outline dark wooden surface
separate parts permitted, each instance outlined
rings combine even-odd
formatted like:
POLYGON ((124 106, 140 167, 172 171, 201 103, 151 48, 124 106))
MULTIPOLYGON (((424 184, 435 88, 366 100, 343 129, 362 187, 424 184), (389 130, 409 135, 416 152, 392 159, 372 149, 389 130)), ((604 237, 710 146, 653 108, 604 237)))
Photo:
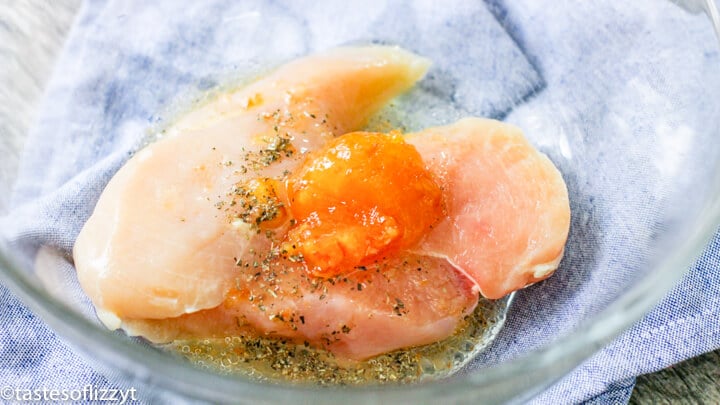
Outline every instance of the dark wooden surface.
MULTIPOLYGON (((0 181, 7 181, 11 178, 22 142, 22 137, 33 118, 34 107, 41 94, 54 57, 60 46, 60 40, 70 25, 72 15, 80 4, 80 0, 0 0, 0 22, 5 23, 0 28, 0 55, 4 58, 0 64, 0 106, 14 106, 9 115, 7 108, 2 116, 2 150, 9 153, 0 160, 0 181)), ((639 377, 631 400, 631 404, 720 404, 720 351, 695 358, 656 373, 639 377)), ((0 213, 4 201, 0 197, 0 213)))
POLYGON ((636 386, 630 401, 633 405, 646 404, 720 404, 720 351, 716 351, 691 359, 679 364, 665 369, 659 372, 638 377, 636 386))

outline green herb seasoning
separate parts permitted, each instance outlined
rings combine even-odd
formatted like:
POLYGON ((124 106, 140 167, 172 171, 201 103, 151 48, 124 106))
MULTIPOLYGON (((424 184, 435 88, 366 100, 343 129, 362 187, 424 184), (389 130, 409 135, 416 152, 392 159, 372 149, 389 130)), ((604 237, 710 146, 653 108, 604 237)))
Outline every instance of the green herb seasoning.
MULTIPOLYGON (((269 223, 284 214, 284 204, 277 196, 273 185, 275 181, 269 178, 262 178, 245 183, 235 185, 228 194, 230 199, 228 212, 230 222, 238 220, 251 225, 254 230, 260 231, 260 226, 265 223, 269 223)), ((221 209, 227 205, 223 200, 215 204, 218 209, 221 209)))
MULTIPOLYGON (((177 341, 166 346, 196 366, 210 369, 224 374, 235 375, 264 381, 320 385, 359 385, 391 383, 413 383, 448 375, 463 366, 490 342, 503 324, 506 300, 493 301, 481 299, 478 306, 471 315, 466 316, 454 335, 442 341, 419 347, 395 351, 363 361, 339 361, 329 352, 311 347, 307 342, 294 342, 286 339, 262 337, 249 335, 194 341, 177 341)), ((350 333, 351 328, 344 324, 336 333, 350 333)), ((301 315, 295 318, 296 322, 305 324, 305 317, 301 315)), ((275 318, 286 315, 273 314, 275 318)), ((332 342, 332 333, 327 339, 332 342)))

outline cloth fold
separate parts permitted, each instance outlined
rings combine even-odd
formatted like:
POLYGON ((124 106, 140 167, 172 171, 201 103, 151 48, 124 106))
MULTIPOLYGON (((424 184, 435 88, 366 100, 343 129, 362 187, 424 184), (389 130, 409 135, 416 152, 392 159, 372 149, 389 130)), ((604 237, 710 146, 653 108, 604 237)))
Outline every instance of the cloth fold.
MULTIPOLYGON (((653 117, 668 116, 661 124, 672 130, 687 121, 710 122, 720 103, 701 92, 703 84, 720 88, 716 65, 718 52, 700 19, 667 2, 646 0, 628 5, 577 3, 571 13, 543 2, 488 0, 486 4, 452 0, 439 7, 433 1, 285 2, 215 0, 178 6, 175 1, 88 1, 81 10, 56 69, 34 130, 29 134, 9 215, 0 218, 0 240, 50 287, 54 279, 70 280, 62 287, 78 292, 69 255, 76 236, 110 177, 147 138, 148 129, 162 125, 163 119, 181 111, 171 106, 188 105, 207 90, 297 56, 343 44, 373 41, 400 44, 435 61, 429 75, 407 98, 420 100, 416 114, 421 125, 441 124, 467 114, 504 119, 525 128, 530 140, 550 156, 566 177, 572 200, 573 222, 566 257, 559 272, 547 281, 519 292, 504 328, 493 345, 470 366, 470 370, 508 360, 564 334, 618 296, 645 262, 631 253, 651 244, 651 231, 660 231, 665 224, 655 223, 651 213, 668 202, 663 195, 652 195, 657 168, 641 154, 659 140, 647 126, 653 117), (694 87, 681 87, 686 81, 673 81, 680 71, 657 72, 651 68, 678 54, 698 76, 694 87), (602 158, 620 144, 634 158, 631 173, 616 160, 602 158), (589 167, 577 174, 572 153, 594 154, 589 167), (679 32, 694 43, 707 43, 703 52, 683 48, 674 36, 679 32), (622 190, 631 186, 652 198, 628 201, 622 190), (618 105, 632 105, 633 100, 645 100, 638 112, 630 109, 618 116, 618 105), (605 138, 593 134, 630 132, 604 147, 605 138), (651 19, 642 15, 649 6, 657 7, 651 19), (602 30, 584 30, 589 20, 602 30)), ((663 303, 629 331, 536 399, 537 403, 626 402, 632 389, 633 377, 720 346, 720 335, 707 327, 717 323, 716 296, 720 296, 720 241, 717 236, 696 266, 663 303)), ((28 387, 91 383, 111 387, 115 378, 94 371, 0 285, 0 322, 10 327, 0 332, 0 378, 28 387)), ((67 295, 66 303, 92 319, 87 299, 80 293, 67 295)), ((62 288, 50 292, 62 297, 62 288)), ((158 395, 153 401, 171 401, 158 395)))

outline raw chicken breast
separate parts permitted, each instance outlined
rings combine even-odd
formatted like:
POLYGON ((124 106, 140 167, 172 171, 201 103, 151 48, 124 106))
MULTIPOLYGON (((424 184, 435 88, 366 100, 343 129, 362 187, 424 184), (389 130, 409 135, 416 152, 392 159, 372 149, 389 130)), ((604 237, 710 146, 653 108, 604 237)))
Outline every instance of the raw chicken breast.
POLYGON ((445 193, 447 217, 429 233, 414 251, 446 259, 476 282, 483 296, 494 299, 550 276, 559 265, 569 231, 570 213, 567 189, 561 175, 549 159, 530 145, 518 127, 488 119, 468 118, 451 125, 432 128, 407 136, 406 140, 415 146, 445 193))
POLYGON ((124 329, 157 342, 166 342, 181 338, 221 337, 256 330, 271 336, 281 336, 323 347, 341 357, 359 360, 378 354, 437 341, 450 336, 461 320, 477 303, 477 286, 486 297, 497 298, 548 276, 555 270, 561 258, 569 226, 568 196, 562 177, 549 160, 530 145, 518 128, 498 121, 472 118, 406 136, 406 141, 415 147, 443 192, 445 216, 412 250, 416 255, 402 252, 380 268, 355 271, 326 280, 309 277, 302 266, 286 262, 267 268, 255 266, 243 267, 244 276, 239 278, 236 288, 221 307, 169 320, 125 322, 124 329))
POLYGON ((478 301, 478 294, 472 282, 453 268, 446 260, 407 254, 378 266, 369 266, 346 275, 328 279, 309 277, 304 267, 288 262, 280 262, 269 268, 244 267, 236 289, 231 292, 224 304, 216 308, 167 320, 129 320, 122 325, 129 333, 141 335, 155 342, 168 342, 176 339, 222 337, 257 331, 272 336, 290 338, 300 343, 304 341, 316 347, 323 347, 341 358, 360 360, 397 349, 432 343, 452 335, 464 316, 474 309, 478 301))
POLYGON ((568 195, 560 174, 546 157, 532 148, 517 128, 491 120, 471 119, 405 136, 356 133, 351 137, 335 137, 357 130, 389 99, 412 86, 426 72, 428 61, 395 47, 371 47, 341 49, 291 62, 261 80, 198 109, 173 125, 163 138, 137 153, 111 180, 77 240, 73 251, 79 279, 105 325, 158 342, 251 333, 284 338, 325 348, 340 358, 360 360, 393 350, 432 343, 450 336, 478 303, 478 291, 493 299, 550 275, 561 258, 569 224, 568 195), (337 250, 350 258, 322 277, 311 277, 302 250, 285 237, 304 224, 297 246, 315 242, 310 232, 321 232, 320 237, 345 235, 337 250), (362 232, 365 225, 346 224, 361 215, 380 230, 377 234, 401 240, 366 251, 376 240, 362 232), (413 180, 417 190, 436 190, 437 198, 429 198, 425 210, 418 210, 417 194, 388 192, 387 187, 407 187, 413 180), (373 172, 376 180, 361 184, 352 174, 373 172), (293 178, 305 161, 313 164, 310 175, 293 178), (416 222, 408 212, 433 214, 416 222), (344 207, 363 207, 368 212, 343 212, 344 207), (381 159, 382 141, 393 152, 381 159), (334 161, 322 151, 333 145, 334 161), (366 253, 353 256, 353 245, 366 253), (416 157, 415 165, 408 164, 409 153, 416 157))
POLYGON ((313 149, 335 135, 359 129, 372 114, 392 97, 412 86, 427 71, 428 61, 396 47, 366 47, 338 49, 324 54, 299 59, 280 68, 268 76, 236 92, 224 96, 190 114, 170 129, 166 136, 137 153, 110 181, 77 239, 73 253, 80 283, 95 305, 100 319, 111 329, 119 327, 122 319, 133 318, 157 319, 174 317, 220 305, 240 274, 236 261, 255 249, 266 249, 267 239, 241 221, 230 221, 222 206, 234 184, 256 177, 276 177, 296 166, 306 151, 313 149))

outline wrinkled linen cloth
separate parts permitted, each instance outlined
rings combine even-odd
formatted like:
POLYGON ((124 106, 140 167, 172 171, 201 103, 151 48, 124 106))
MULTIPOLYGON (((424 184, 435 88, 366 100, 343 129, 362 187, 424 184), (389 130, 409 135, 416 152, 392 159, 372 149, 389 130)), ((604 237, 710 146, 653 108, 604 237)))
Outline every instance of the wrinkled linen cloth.
MULTIPOLYGON (((643 245, 647 216, 659 203, 652 199, 627 200, 623 187, 652 190, 650 180, 640 175, 625 176, 627 168, 601 157, 583 174, 572 174, 568 158, 577 138, 586 149, 603 148, 590 134, 625 130, 617 122, 636 122, 639 131, 620 140, 640 156, 644 142, 654 142, 652 129, 642 125, 651 116, 673 115, 676 105, 705 106, 694 117, 674 116, 679 121, 720 113, 717 100, 700 87, 720 88, 717 46, 703 19, 665 1, 639 1, 630 6, 578 1, 569 19, 562 8, 530 0, 504 1, 470 4, 464 1, 400 3, 375 0, 321 4, 317 2, 211 1, 178 5, 177 1, 88 1, 80 11, 50 83, 35 128, 29 133, 9 213, 0 219, 0 240, 26 268, 35 270, 51 293, 95 323, 93 309, 77 284, 71 258, 73 242, 107 182, 158 125, 208 90, 298 56, 343 44, 374 42, 400 44, 434 61, 432 69, 410 96, 418 100, 416 116, 422 126, 438 124, 469 114, 502 119, 525 128, 531 141, 550 156, 565 176, 571 196, 573 222, 565 259, 555 277, 518 292, 505 325, 495 342, 467 368, 471 370, 511 359, 567 333, 620 294, 643 262, 631 254, 643 245), (687 71, 665 72, 660 77, 650 67, 668 55, 685 57, 687 71), (615 106, 659 98, 638 112, 628 108, 625 116, 611 116, 615 106), (698 88, 677 87, 672 74, 699 74, 698 88), (706 50, 683 49, 677 33, 694 40, 706 39, 706 50), (637 17, 649 6, 658 7, 655 19, 637 17), (542 120, 562 115, 562 129, 542 120), (589 37, 584 23, 603 27, 589 37), (589 184, 600 194, 585 194, 589 184), (603 41, 627 45, 602 47, 603 41), (605 176, 589 178, 596 169, 605 176)), ((539 403, 627 403, 637 376, 719 347, 720 239, 717 235, 695 266, 671 293, 636 325, 533 400, 539 403)), ((17 387, 118 387, 119 376, 94 370, 6 289, 0 285, 0 380, 17 387)), ((167 393, 139 393, 144 401, 176 403, 167 393)))

